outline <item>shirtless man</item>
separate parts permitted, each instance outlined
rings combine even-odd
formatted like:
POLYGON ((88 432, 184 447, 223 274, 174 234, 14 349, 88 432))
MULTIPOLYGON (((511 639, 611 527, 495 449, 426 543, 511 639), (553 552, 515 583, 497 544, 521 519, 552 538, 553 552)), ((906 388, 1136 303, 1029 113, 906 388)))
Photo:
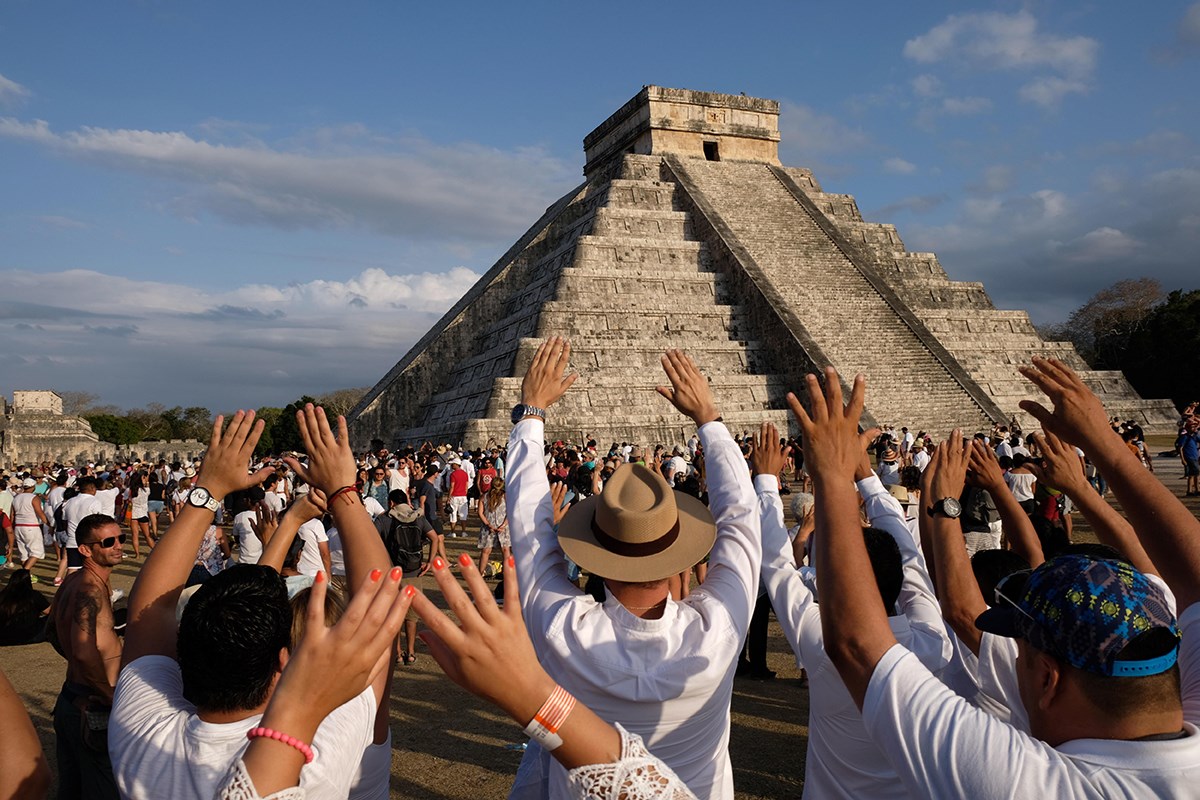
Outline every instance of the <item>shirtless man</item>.
POLYGON ((67 577, 56 596, 52 614, 57 641, 68 664, 67 675, 53 712, 58 766, 60 798, 117 798, 118 794, 107 750, 107 723, 121 656, 121 643, 115 632, 109 580, 113 567, 121 561, 125 536, 116 520, 106 515, 94 514, 81 519, 75 532, 83 567, 67 577))

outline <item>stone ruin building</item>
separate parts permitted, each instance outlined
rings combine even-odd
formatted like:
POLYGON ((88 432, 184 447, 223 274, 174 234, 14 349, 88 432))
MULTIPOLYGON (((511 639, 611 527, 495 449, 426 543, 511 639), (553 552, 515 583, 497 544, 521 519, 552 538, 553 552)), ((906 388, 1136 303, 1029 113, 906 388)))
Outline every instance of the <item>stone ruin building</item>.
POLYGON ((579 381, 548 416, 547 437, 577 439, 587 432, 602 442, 679 442, 691 433, 687 421, 653 391, 664 379, 658 360, 665 347, 685 347, 711 378, 726 423, 735 431, 749 431, 765 420, 796 429, 783 399, 789 390, 800 392, 804 373, 833 365, 847 381, 858 371, 868 375, 866 422, 891 423, 942 435, 954 426, 973 432, 1016 417, 1026 428, 1034 427, 1016 404, 1039 394, 1016 370, 1034 354, 1059 357, 1078 370, 1116 416, 1138 420, 1147 431, 1173 431, 1178 413, 1168 400, 1142 400, 1119 371, 1092 371, 1069 343, 1044 341, 1024 311, 996 309, 981 283, 951 280, 933 252, 908 252, 894 225, 864 221, 852 195, 825 193, 810 169, 783 166, 778 159, 778 101, 757 98, 647 86, 584 138, 586 181, 559 199, 362 399, 350 415, 354 447, 449 442, 474 447, 506 440, 522 376, 540 340, 557 333, 570 338, 579 381))
POLYGON ((125 446, 100 440, 84 417, 63 414, 63 399, 53 391, 14 391, 12 405, 0 395, 0 466, 7 468, 39 465, 44 462, 81 465, 89 462, 99 464, 121 459, 157 460, 164 457, 168 462, 200 456, 207 444, 193 440, 147 441, 125 446))

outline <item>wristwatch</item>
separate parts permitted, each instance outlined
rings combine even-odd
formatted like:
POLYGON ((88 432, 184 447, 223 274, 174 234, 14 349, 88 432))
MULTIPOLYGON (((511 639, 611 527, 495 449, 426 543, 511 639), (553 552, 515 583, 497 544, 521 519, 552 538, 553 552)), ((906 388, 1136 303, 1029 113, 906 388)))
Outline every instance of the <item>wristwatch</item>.
POLYGON ((215 513, 221 506, 221 501, 213 497, 208 490, 202 487, 194 487, 189 492, 186 499, 188 504, 200 508, 206 508, 210 511, 215 513))
POLYGON ((544 423, 546 416, 546 410, 522 403, 518 403, 512 410, 511 421, 514 425, 522 420, 525 416, 534 416, 539 417, 544 423))
POLYGON ((935 502, 929 509, 929 514, 932 516, 942 515, 948 518, 956 519, 960 516, 962 509, 960 502, 956 498, 948 497, 935 502))

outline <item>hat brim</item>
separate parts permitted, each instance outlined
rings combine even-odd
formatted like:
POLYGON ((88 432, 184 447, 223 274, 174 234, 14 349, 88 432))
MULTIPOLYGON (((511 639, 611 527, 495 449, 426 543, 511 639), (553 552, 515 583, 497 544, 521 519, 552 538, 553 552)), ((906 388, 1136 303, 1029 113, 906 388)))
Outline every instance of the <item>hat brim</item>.
POLYGON ((1024 634, 1019 626, 1020 612, 1011 606, 997 606, 988 609, 978 616, 975 621, 975 625, 978 630, 1007 638, 1022 638, 1024 634))
POLYGON ((646 582, 660 580, 691 568, 708 554, 716 539, 716 525, 710 511, 698 498, 674 491, 680 526, 679 535, 673 543, 659 553, 642 556, 625 556, 612 552, 598 542, 591 528, 599 496, 592 496, 573 506, 559 524, 558 533, 560 546, 568 558, 589 573, 626 582, 646 582))

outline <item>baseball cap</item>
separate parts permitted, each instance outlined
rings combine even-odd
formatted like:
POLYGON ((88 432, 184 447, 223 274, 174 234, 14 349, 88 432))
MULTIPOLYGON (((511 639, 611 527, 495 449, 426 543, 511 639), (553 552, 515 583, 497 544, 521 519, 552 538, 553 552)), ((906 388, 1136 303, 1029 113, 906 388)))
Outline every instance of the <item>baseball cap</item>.
POLYGON ((1015 573, 996 586, 997 605, 977 617, 975 625, 979 630, 1010 638, 1024 638, 1035 648, 1087 672, 1116 677, 1136 677, 1160 674, 1171 668, 1177 661, 1180 637, 1177 621, 1160 586, 1126 562, 1110 559, 1096 559, 1083 555, 1063 555, 1048 561, 1035 570, 1015 573), (1169 650, 1152 657, 1135 661, 1118 658, 1123 650, 1142 634, 1161 628, 1171 634, 1169 650))

